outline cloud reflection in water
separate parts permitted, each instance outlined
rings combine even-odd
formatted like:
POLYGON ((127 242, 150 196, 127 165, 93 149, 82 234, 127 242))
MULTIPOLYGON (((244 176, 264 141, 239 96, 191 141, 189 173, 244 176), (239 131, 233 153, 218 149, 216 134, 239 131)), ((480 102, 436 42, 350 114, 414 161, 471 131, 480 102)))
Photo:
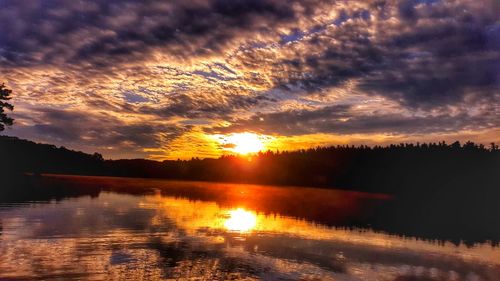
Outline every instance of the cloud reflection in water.
POLYGON ((372 232, 328 227, 305 219, 300 219, 272 212, 264 212, 248 207, 240 207, 243 197, 232 206, 210 201, 158 194, 136 196, 104 192, 97 198, 69 199, 48 204, 29 204, 0 209, 3 232, 0 236, 0 278, 23 278, 34 277, 55 280, 140 278, 152 280, 209 278, 215 280, 233 279, 242 280, 266 279, 273 280, 319 279, 324 280, 406 280, 411 277, 432 280, 465 280, 476 277, 492 281, 500 272, 500 250, 487 245, 470 248, 445 243, 441 245, 435 243, 372 232))

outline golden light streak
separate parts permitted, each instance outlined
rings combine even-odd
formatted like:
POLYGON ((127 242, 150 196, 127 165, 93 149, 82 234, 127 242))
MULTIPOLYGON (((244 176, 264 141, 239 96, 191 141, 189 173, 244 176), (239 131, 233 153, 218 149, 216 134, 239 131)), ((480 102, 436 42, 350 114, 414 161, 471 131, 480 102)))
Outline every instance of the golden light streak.
POLYGON ((224 225, 226 229, 230 231, 245 232, 251 231, 256 226, 257 222, 257 217, 255 213, 246 210, 242 208, 238 208, 233 210, 228 211, 230 217, 225 221, 224 225))

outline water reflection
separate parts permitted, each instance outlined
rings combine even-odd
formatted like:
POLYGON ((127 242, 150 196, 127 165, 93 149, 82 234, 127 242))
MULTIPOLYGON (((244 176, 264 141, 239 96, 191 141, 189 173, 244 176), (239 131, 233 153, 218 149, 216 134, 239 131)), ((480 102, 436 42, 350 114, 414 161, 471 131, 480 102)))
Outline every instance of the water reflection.
POLYGON ((255 213, 250 211, 245 210, 243 208, 239 208, 227 211, 229 217, 225 220, 224 225, 226 229, 230 231, 243 232, 247 232, 251 231, 255 227, 257 223, 256 219, 257 217, 255 213))
MULTIPOLYGON (((148 195, 132 195, 102 192, 96 198, 82 197, 47 203, 0 204, 0 279, 91 280, 139 279, 152 280, 193 279, 198 280, 380 280, 496 280, 500 273, 500 250, 485 244, 468 247, 447 242, 441 244, 359 229, 330 227, 318 221, 275 211, 282 203, 270 204, 262 194, 248 194, 256 190, 261 191, 267 187, 235 186, 237 192, 229 191, 210 196, 208 188, 199 187, 198 196, 179 196, 175 191, 162 189, 148 195), (254 198, 264 200, 259 205, 254 198)), ((288 197, 279 190, 269 187, 273 199, 288 197)), ((314 195, 314 190, 305 190, 310 194, 303 202, 308 202, 311 197, 326 196, 327 192, 314 195)), ((342 206, 340 202, 333 202, 333 206, 342 206)), ((339 195, 329 195, 329 201, 339 195)), ((332 208, 341 213, 341 208, 332 208)))

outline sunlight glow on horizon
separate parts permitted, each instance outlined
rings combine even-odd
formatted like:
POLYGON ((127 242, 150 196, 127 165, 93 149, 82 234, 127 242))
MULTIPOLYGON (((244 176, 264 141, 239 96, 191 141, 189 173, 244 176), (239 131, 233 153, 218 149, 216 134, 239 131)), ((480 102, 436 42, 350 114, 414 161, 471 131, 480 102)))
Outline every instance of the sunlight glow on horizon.
POLYGON ((243 155, 254 153, 265 150, 266 149, 265 138, 262 136, 252 133, 244 132, 246 133, 237 133, 221 138, 223 145, 227 146, 230 151, 243 155))
MULTIPOLYGON (((238 155, 246 157, 250 157, 259 151, 242 154, 236 150, 236 144, 231 141, 235 135, 246 134, 253 135, 261 141, 263 145, 262 152, 270 151, 274 152, 279 151, 293 151, 318 147, 324 147, 340 145, 365 145, 372 146, 379 145, 383 146, 395 143, 407 142, 411 143, 422 142, 431 142, 438 138, 449 143, 458 140, 463 143, 468 140, 479 143, 486 143, 486 139, 495 139, 494 143, 500 143, 500 130, 495 130, 492 132, 484 131, 480 131, 480 134, 472 131, 463 131, 459 134, 455 133, 444 134, 438 133, 431 133, 416 139, 410 137, 395 135, 388 135, 379 133, 339 135, 334 134, 318 133, 295 136, 269 135, 252 133, 248 132, 242 133, 214 134, 207 134, 201 130, 194 130, 184 134, 171 142, 168 148, 156 148, 152 147, 143 150, 144 157, 151 160, 161 161, 166 160, 188 160, 194 157, 215 159, 225 155, 238 155)), ((112 155, 111 159, 121 159, 125 155, 116 149, 112 155)), ((107 155, 111 152, 102 150, 97 152, 107 155)), ((86 150, 90 152, 93 150, 86 150)))
POLYGON ((19 16, 0 17, 0 25, 5 27, 6 40, 0 39, 0 82, 13 91, 11 103, 16 109, 6 112, 17 121, 1 134, 93 154, 97 152, 107 159, 183 160, 213 158, 231 155, 249 158, 260 151, 292 151, 332 145, 387 145, 408 142, 412 143, 470 141, 488 146, 491 142, 500 143, 500 123, 497 115, 499 98, 497 70, 491 63, 500 57, 498 47, 497 1, 458 0, 454 1, 404 1, 404 13, 400 1, 388 1, 382 6, 369 1, 293 1, 294 5, 275 0, 219 2, 214 0, 159 1, 128 0, 124 7, 110 9, 114 2, 101 0, 77 1, 52 0, 50 5, 35 5, 30 1, 1 1, 2 13, 19 16), (445 56, 435 50, 447 50, 454 56, 445 56), (442 38, 427 37, 438 32, 442 38))

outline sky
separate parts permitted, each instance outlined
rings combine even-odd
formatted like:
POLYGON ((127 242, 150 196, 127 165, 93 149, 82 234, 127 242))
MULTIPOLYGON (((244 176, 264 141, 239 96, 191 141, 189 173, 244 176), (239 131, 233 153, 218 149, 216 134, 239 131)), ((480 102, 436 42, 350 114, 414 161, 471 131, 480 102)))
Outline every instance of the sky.
POLYGON ((0 0, 0 80, 13 90, 15 124, 2 133, 88 152, 99 152, 106 158, 146 158, 159 160, 215 157, 234 152, 242 135, 260 139, 266 149, 290 150, 326 145, 349 144, 379 145, 404 142, 472 141, 487 144, 500 141, 500 2, 493 0, 408 0, 401 1, 259 0, 193 0, 171 1, 123 0, 0 0))

